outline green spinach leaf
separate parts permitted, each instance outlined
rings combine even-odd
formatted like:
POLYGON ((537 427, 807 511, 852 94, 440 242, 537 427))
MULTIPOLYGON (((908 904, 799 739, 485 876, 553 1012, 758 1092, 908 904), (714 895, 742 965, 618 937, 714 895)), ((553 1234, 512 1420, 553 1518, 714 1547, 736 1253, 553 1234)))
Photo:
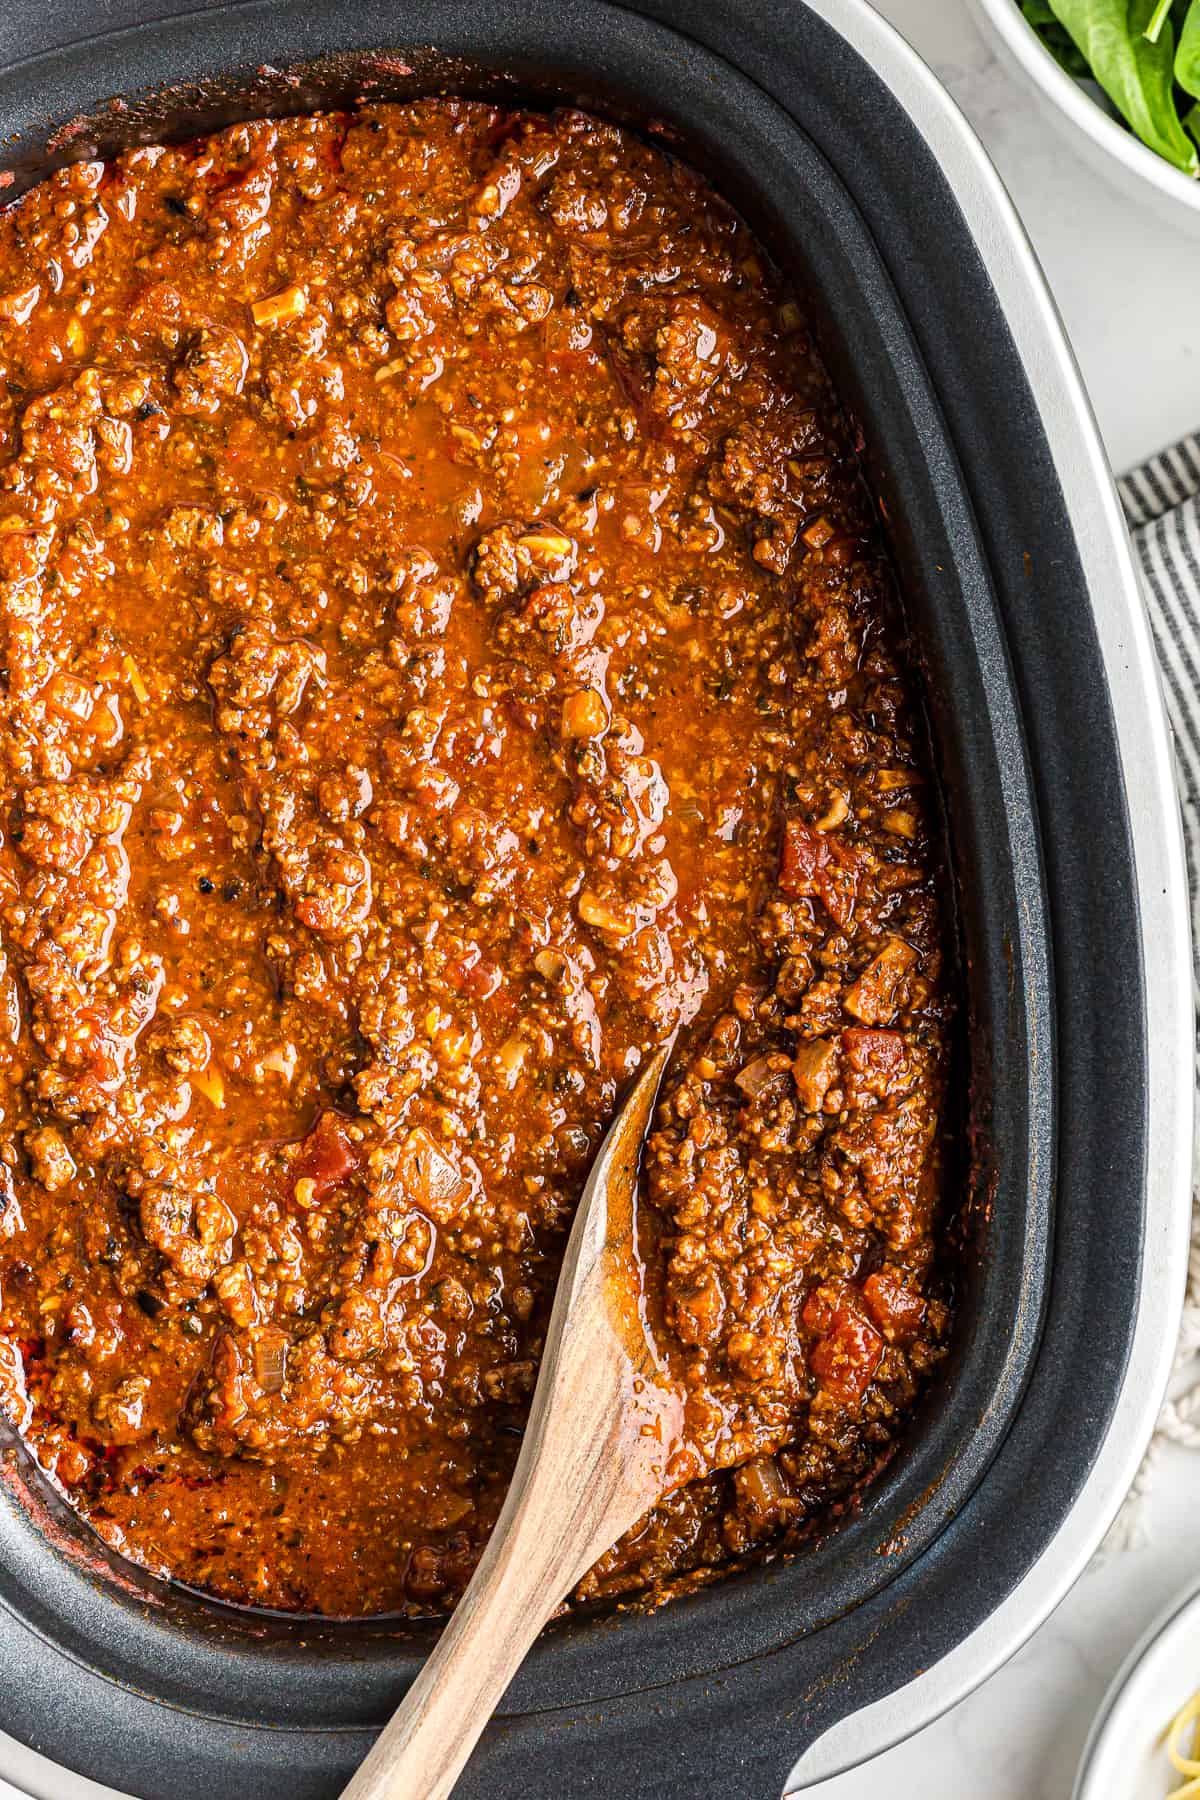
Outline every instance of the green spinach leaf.
POLYGON ((1139 138, 1164 158, 1190 175, 1200 174, 1200 152, 1182 125, 1174 95, 1175 39, 1171 22, 1165 21, 1154 43, 1144 36, 1158 9, 1158 0, 1051 0, 1051 9, 1087 61, 1094 76, 1139 138))
POLYGON ((1049 50, 1067 73, 1078 79, 1090 78, 1091 73, 1088 64, 1066 30, 1055 18, 1048 0, 1020 0, 1022 12, 1049 50))
MULTIPOLYGON (((1181 26, 1174 68, 1175 80, 1187 95, 1200 99, 1200 0, 1191 0, 1181 26)), ((1189 114, 1188 123, 1195 127, 1189 114)))

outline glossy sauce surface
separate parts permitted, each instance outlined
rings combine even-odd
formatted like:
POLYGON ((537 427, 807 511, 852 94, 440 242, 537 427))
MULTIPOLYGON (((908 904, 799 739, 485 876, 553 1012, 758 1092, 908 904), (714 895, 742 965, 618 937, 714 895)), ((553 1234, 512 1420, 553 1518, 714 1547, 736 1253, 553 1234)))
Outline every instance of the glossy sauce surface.
POLYGON ((948 1328, 938 1261, 950 1006, 926 763, 893 593, 845 425, 794 300, 744 227, 698 176, 660 149, 583 114, 509 114, 478 103, 435 101, 238 127, 212 140, 64 170, 0 217, 0 1047, 0 1398, 43 1464, 106 1541, 143 1564, 240 1602, 334 1613, 444 1610, 467 1582, 515 1460, 562 1246, 588 1165, 624 1087, 652 1047, 683 1026, 643 1168, 648 1309, 664 1355, 685 1385, 695 1479, 602 1561, 585 1595, 645 1588, 793 1538, 887 1461, 948 1328))

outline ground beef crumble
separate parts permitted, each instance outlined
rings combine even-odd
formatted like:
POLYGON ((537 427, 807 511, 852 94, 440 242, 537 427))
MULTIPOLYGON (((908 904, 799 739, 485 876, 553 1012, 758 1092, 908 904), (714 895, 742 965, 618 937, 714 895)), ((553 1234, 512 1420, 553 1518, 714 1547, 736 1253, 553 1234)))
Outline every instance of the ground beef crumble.
POLYGON ((584 1581, 585 1598, 628 1592, 794 1539, 888 1460, 947 1333, 942 1236, 950 998, 929 772, 889 577, 846 428, 797 304, 739 220, 690 169, 631 134, 576 112, 544 116, 445 99, 236 127, 211 140, 68 167, 0 216, 0 1402, 94 1529, 134 1560, 236 1601, 336 1613, 437 1612, 454 1604, 494 1520, 518 1449, 562 1246, 589 1162, 627 1082, 653 1047, 683 1028, 644 1161, 650 1305, 663 1350, 688 1388, 687 1433, 703 1475, 661 1506, 584 1581))

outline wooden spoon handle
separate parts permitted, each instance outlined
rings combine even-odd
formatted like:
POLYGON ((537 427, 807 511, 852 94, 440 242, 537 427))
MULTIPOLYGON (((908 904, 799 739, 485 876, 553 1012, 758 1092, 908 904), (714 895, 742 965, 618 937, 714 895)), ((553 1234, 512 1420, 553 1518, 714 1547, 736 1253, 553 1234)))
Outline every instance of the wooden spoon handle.
POLYGON ((541 1627, 585 1572, 666 1491, 680 1408, 679 1397, 659 1390, 636 1304, 637 1285, 632 1267, 633 1193, 642 1138, 671 1045, 667 1044, 649 1061, 608 1134, 589 1176, 568 1245, 524 1440, 503 1509, 470 1584, 429 1660, 342 1797, 346 1800, 442 1800, 450 1789, 541 1627))
POLYGON ((344 1793, 343 1800, 443 1800, 451 1791, 476 1742, 538 1633, 587 1566, 579 1567, 578 1551, 570 1561, 567 1522, 540 1544, 531 1525, 531 1510, 546 1524, 541 1508, 524 1506, 508 1532, 493 1534, 497 1555, 485 1555, 468 1590, 414 1684, 344 1793))

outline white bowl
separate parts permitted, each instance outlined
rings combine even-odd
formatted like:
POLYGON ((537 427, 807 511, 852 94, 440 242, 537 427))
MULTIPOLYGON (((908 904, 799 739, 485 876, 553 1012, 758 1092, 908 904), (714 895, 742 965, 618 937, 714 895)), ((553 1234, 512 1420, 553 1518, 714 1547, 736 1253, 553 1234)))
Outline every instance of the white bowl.
POLYGON ((1103 1701, 1085 1747, 1072 1800, 1160 1800, 1183 1781, 1171 1769, 1165 1745, 1165 1733, 1178 1709, 1189 1700, 1200 1682, 1200 1585, 1194 1582, 1149 1628, 1117 1673, 1103 1701))
POLYGON ((1200 234, 1200 181, 1184 174, 1138 140, 1080 83, 1066 73, 1026 20, 1016 0, 968 0, 983 29, 1002 61, 1046 100, 1049 117, 1081 155, 1122 190, 1176 223, 1200 234))

